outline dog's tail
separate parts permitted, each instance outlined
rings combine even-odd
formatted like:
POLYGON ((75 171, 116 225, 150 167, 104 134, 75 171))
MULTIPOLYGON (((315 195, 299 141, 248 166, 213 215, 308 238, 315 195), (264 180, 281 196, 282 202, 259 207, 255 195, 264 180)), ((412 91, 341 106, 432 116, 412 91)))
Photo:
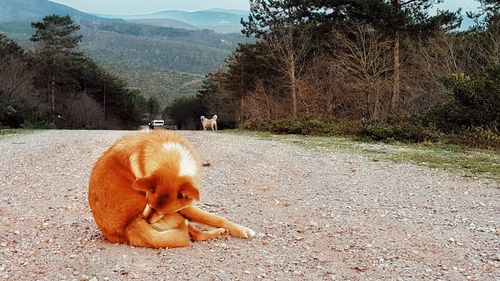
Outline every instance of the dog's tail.
POLYGON ((215 120, 217 119, 217 115, 213 115, 212 119, 215 120))

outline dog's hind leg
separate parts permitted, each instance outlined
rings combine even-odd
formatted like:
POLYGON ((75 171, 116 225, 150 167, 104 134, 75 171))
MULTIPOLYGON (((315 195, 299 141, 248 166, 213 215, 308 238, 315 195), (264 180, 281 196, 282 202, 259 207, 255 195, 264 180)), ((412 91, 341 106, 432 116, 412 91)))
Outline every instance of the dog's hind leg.
POLYGON ((218 228, 211 230, 207 231, 203 231, 196 228, 193 224, 189 223, 188 228, 189 226, 189 233, 191 237, 194 241, 202 241, 216 238, 223 235, 227 233, 227 230, 223 228, 218 228))
POLYGON ((162 230, 154 227, 143 219, 137 219, 130 224, 126 229, 126 233, 129 243, 134 246, 155 248, 178 247, 188 246, 190 243, 189 229, 186 223, 183 223, 176 228, 166 230, 162 230))

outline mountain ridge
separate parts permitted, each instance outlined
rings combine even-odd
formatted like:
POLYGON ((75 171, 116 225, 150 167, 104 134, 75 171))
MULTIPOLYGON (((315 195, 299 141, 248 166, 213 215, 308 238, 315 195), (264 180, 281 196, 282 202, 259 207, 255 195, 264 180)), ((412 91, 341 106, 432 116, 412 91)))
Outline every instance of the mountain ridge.
POLYGON ((51 14, 66 15, 70 15, 75 22, 86 21, 120 22, 122 19, 101 18, 65 5, 45 0, 0 0, 0 22, 23 21, 36 21, 41 20, 46 16, 51 14), (18 8, 22 6, 22 9, 18 8))

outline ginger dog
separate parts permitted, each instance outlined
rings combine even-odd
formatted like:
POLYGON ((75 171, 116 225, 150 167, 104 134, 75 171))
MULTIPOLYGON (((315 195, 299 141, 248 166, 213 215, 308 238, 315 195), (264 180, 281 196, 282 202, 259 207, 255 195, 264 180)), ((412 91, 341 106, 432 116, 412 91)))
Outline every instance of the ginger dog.
POLYGON ((194 200, 199 200, 200 173, 201 165, 199 156, 191 145, 176 132, 163 130, 138 133, 122 137, 101 156, 94 165, 90 178, 88 200, 96 223, 106 239, 114 243, 128 243, 135 246, 158 248, 188 246, 192 240, 199 241, 219 237, 228 230, 231 235, 243 238, 251 238, 256 234, 253 230, 202 210, 192 205, 194 200), (216 228, 210 231, 199 231, 190 221, 208 225, 216 228))
POLYGON ((210 119, 207 118, 203 116, 200 116, 201 121, 203 129, 204 130, 208 130, 206 129, 211 128, 212 131, 217 131, 217 123, 216 118, 217 120, 217 115, 212 115, 214 116, 210 119))

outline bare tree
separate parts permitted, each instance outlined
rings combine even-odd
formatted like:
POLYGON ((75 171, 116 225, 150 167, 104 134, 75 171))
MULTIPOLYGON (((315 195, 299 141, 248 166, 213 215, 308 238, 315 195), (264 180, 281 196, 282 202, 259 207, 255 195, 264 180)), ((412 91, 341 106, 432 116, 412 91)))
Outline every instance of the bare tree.
POLYGON ((281 101, 279 96, 274 95, 269 92, 261 81, 257 82, 257 86, 253 92, 243 98, 242 102, 245 119, 253 121, 259 121, 275 119, 284 117, 289 114, 287 109, 281 101))
POLYGON ((386 94, 391 83, 391 72, 393 68, 393 61, 391 58, 391 46, 392 42, 386 39, 374 30, 367 26, 359 25, 352 28, 350 32, 341 32, 334 30, 334 37, 337 42, 337 46, 334 51, 334 64, 338 66, 339 72, 343 74, 346 81, 349 81, 353 91, 363 92, 365 94, 366 110, 369 119, 379 119, 382 115, 382 111, 387 112, 387 101, 381 99, 386 94))
POLYGON ((304 61, 309 49, 310 34, 308 34, 306 30, 294 30, 292 23, 281 28, 275 28, 268 38, 269 44, 272 51, 272 62, 274 63, 271 67, 285 76, 289 83, 291 103, 291 112, 293 117, 297 117, 298 111, 297 106, 298 96, 300 93, 299 81, 303 72, 305 65, 304 61))
POLYGON ((103 110, 101 106, 93 99, 83 92, 74 94, 72 98, 65 101, 64 108, 61 112, 62 127, 71 128, 82 128, 91 129, 100 128, 104 123, 103 114, 103 110))
POLYGON ((12 56, 8 56, 0 59, 0 80, 0 97, 2 101, 8 103, 14 101, 28 100, 32 98, 33 89, 33 85, 32 83, 33 77, 32 73, 28 71, 24 62, 18 58, 12 56))
POLYGON ((21 58, 14 56, 7 56, 0 58, 0 119, 3 119, 5 114, 21 114, 20 121, 28 117, 24 115, 36 116, 38 114, 42 114, 46 109, 43 103, 41 103, 38 93, 33 84, 33 74, 28 68, 25 63, 21 58), (23 112, 18 112, 20 110, 23 112))

